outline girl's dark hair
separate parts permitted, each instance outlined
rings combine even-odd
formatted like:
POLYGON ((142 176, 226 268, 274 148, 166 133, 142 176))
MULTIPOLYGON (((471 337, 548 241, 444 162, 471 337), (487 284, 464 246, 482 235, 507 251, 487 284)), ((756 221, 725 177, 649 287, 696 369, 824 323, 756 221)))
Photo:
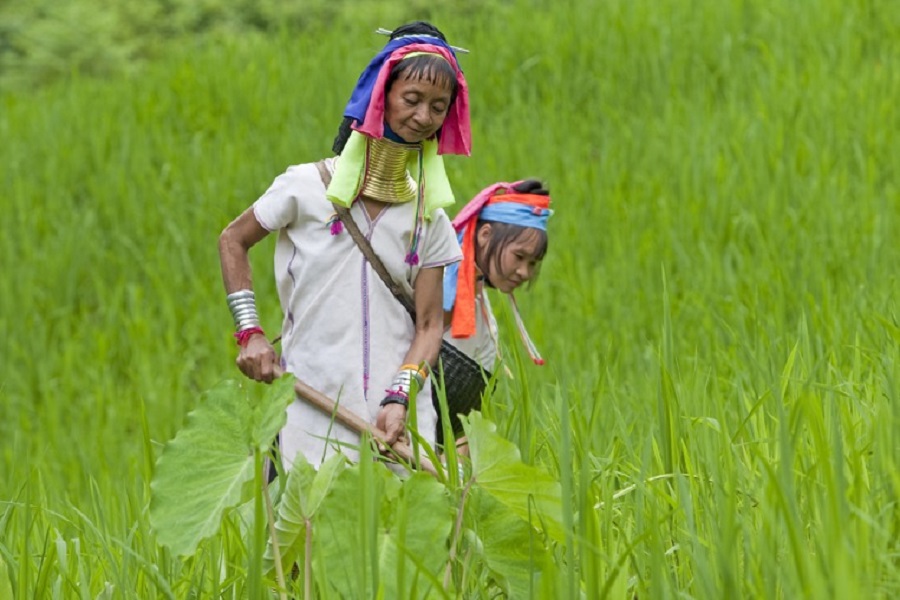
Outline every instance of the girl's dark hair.
MULTIPOLYGON (((451 65, 441 57, 434 55, 419 55, 401 61, 395 65, 391 71, 385 84, 385 96, 389 93, 393 84, 401 74, 406 73, 407 78, 419 80, 426 80, 432 84, 449 86, 451 91, 451 98, 448 108, 453 105, 457 95, 458 89, 456 73, 451 65)), ((435 37, 446 42, 444 34, 430 23, 423 21, 417 21, 400 26, 391 33, 391 40, 407 35, 426 35, 435 37)), ((353 118, 344 117, 340 125, 332 147, 335 154, 341 153, 352 131, 353 118)))
MULTIPOLYGON (((486 245, 482 250, 478 268, 486 275, 489 271, 486 267, 492 263, 497 271, 501 270, 501 257, 507 246, 524 235, 537 236, 538 240, 535 257, 538 262, 537 271, 529 283, 529 285, 536 280, 539 270, 540 263, 546 254, 549 243, 547 232, 539 229, 505 223, 479 220, 476 227, 480 227, 483 223, 491 223, 491 237, 486 245)), ((549 196, 549 190, 542 181, 535 179, 528 179, 512 187, 518 193, 541 195, 549 196)), ((478 257, 480 248, 476 248, 476 257, 478 257)))

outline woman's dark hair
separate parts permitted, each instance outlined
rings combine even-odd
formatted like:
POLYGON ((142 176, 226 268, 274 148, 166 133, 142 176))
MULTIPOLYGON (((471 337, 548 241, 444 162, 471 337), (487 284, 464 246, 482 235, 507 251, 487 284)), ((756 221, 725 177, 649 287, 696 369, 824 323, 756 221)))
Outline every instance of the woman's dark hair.
POLYGON ((427 35, 438 38, 446 43, 447 41, 445 36, 440 30, 430 23, 426 21, 415 21, 400 26, 393 30, 389 38, 393 40, 406 35, 427 35))
MULTIPOLYGON (((441 57, 434 55, 419 55, 401 61, 394 66, 389 75, 385 84, 385 96, 389 93, 393 84, 401 74, 406 73, 407 78, 419 80, 425 80, 436 85, 446 85, 450 87, 451 93, 451 99, 448 108, 453 105, 457 95, 458 87, 456 73, 451 65, 441 57)), ((391 40, 408 35, 426 35, 434 37, 446 42, 444 34, 430 23, 423 21, 417 21, 400 26, 391 33, 391 40)), ((352 131, 353 118, 344 117, 340 125, 332 147, 335 154, 341 153, 352 131)))
MULTIPOLYGON (((484 223, 491 223, 491 238, 482 250, 478 266, 482 273, 486 274, 490 271, 486 267, 492 263, 497 271, 501 271, 501 256, 508 245, 523 236, 534 236, 538 237, 535 258, 538 262, 537 271, 529 283, 529 285, 535 281, 539 272, 540 263, 548 250, 549 240, 546 232, 539 229, 506 223, 478 220, 476 227, 480 228, 484 223)), ((535 179, 528 179, 512 187, 518 193, 550 196, 549 190, 542 181, 535 179)), ((476 259, 479 254, 479 248, 476 246, 476 259)))

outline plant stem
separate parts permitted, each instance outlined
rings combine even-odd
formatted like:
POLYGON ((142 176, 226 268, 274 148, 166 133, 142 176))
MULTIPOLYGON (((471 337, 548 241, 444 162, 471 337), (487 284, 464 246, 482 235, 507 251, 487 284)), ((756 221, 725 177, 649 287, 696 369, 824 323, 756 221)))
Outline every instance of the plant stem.
POLYGON ((312 523, 311 519, 306 519, 305 547, 304 564, 304 600, 311 600, 311 557, 312 535, 312 523))
POLYGON ((465 502, 469 491, 474 480, 472 477, 467 483, 460 498, 459 506, 454 527, 454 533, 444 577, 444 587, 445 591, 449 587, 452 570, 452 566, 456 559, 457 547, 457 543, 461 534, 462 523, 463 519, 465 502))
POLYGON ((251 551, 249 556, 248 575, 248 587, 252 594, 258 594, 262 587, 262 575, 261 571, 264 548, 265 530, 262 521, 264 517, 262 494, 263 479, 262 472, 262 458, 259 448, 254 448, 254 473, 256 494, 254 500, 254 522, 252 534, 251 551))
POLYGON ((263 496, 265 500, 269 532, 272 544, 275 566, 276 576, 280 591, 280 596, 281 600, 287 600, 286 589, 286 582, 284 576, 279 544, 277 539, 275 527, 275 517, 271 497, 268 491, 268 483, 264 479, 262 487, 263 496))

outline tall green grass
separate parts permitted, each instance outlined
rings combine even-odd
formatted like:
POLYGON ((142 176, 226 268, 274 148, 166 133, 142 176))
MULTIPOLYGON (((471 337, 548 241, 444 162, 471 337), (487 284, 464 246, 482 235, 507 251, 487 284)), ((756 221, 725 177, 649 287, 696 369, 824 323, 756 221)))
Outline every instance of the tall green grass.
MULTIPOLYGON (((444 7, 432 15, 454 42, 473 51, 461 59, 472 91, 474 156, 446 161, 461 202, 490 182, 539 175, 555 192, 550 251, 537 286, 519 296, 530 330, 549 362, 543 369, 526 364, 512 335, 503 351, 510 371, 484 410, 527 461, 547 468, 561 482, 570 537, 557 548, 533 597, 891 597, 900 593, 900 437, 900 319, 897 300, 900 257, 900 110, 900 16, 889 1, 788 3, 759 1, 545 3, 518 1, 486 6, 474 15, 444 7)), ((327 156, 341 110, 360 67, 384 41, 367 32, 389 25, 377 11, 310 32, 187 42, 134 76, 103 81, 77 78, 32 92, 0 97, 0 200, 2 211, 0 313, 0 597, 6 570, 14 597, 172 597, 249 594, 245 560, 250 550, 234 520, 189 560, 177 559, 158 546, 147 522, 148 483, 159 444, 172 437, 201 391, 237 373, 218 271, 215 236, 288 165, 327 156)), ((279 324, 268 241, 252 255, 265 328, 274 332, 279 324)), ((471 597, 487 597, 490 589, 471 572, 471 597)))

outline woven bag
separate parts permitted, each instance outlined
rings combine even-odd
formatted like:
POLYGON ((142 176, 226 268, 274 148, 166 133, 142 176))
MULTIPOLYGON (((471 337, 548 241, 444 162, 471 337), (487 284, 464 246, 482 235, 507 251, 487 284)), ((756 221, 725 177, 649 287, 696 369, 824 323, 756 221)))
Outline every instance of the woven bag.
POLYGON ((439 444, 443 444, 443 433, 437 386, 442 377, 452 432, 459 434, 463 430, 458 414, 466 415, 474 410, 480 410, 483 395, 492 377, 490 372, 483 368, 473 359, 446 340, 442 340, 438 368, 432 380, 432 400, 439 419, 436 439, 439 444))

